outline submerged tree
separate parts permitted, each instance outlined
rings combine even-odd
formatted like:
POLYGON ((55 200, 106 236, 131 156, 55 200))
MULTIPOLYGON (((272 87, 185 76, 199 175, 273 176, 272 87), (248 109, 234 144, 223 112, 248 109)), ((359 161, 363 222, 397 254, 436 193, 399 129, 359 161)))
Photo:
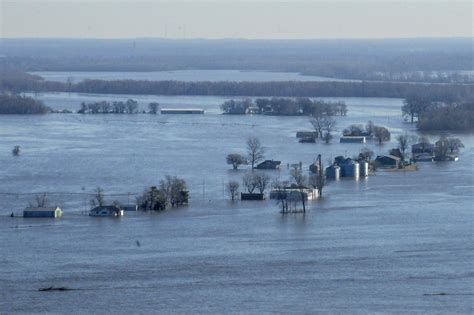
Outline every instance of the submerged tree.
POLYGON ((247 189, 248 193, 252 194, 254 192, 258 185, 256 179, 255 181, 255 176, 253 173, 249 172, 250 173, 246 173, 242 178, 243 184, 243 186, 247 189))
POLYGON ((287 213, 288 211, 288 193, 286 189, 289 185, 289 183, 285 181, 281 181, 277 179, 276 178, 272 184, 273 191, 276 193, 277 204, 281 205, 281 213, 287 213))
POLYGON ((362 148, 359 154, 359 159, 364 160, 368 162, 370 162, 373 156, 374 156, 374 152, 369 148, 365 147, 366 148, 362 148))
POLYGON ((434 151, 435 155, 435 159, 438 161, 444 161, 447 159, 449 150, 450 150, 449 146, 449 142, 447 138, 445 137, 441 137, 435 144, 435 149, 434 151))
POLYGON ((231 199, 233 202, 238 195, 239 191, 239 186, 240 186, 238 182, 236 181, 229 181, 227 185, 227 189, 231 197, 231 199))
POLYGON ((247 161, 245 157, 239 154, 233 153, 227 155, 226 160, 227 164, 228 164, 232 165, 234 170, 237 170, 239 166, 247 163, 247 161))
POLYGON ((152 102, 148 104, 149 109, 149 113, 152 114, 157 114, 159 110, 159 106, 160 107, 159 103, 156 102, 152 102))
POLYGON ((141 210, 150 211, 161 211, 166 209, 167 205, 167 201, 166 197, 163 192, 156 187, 157 186, 152 186, 144 192, 142 196, 137 199, 137 203, 141 210))
POLYGON ((252 169, 254 169, 256 164, 263 160, 264 156, 265 150, 261 143, 259 139, 255 137, 249 137, 247 140, 248 161, 251 165, 252 169))
POLYGON ((391 135, 388 129, 384 127, 380 126, 374 126, 373 131, 374 129, 374 136, 377 141, 381 144, 384 142, 390 141, 391 135))
POLYGON ((253 175, 255 183, 256 183, 256 188, 258 189, 261 194, 263 194, 268 185, 270 181, 270 177, 266 174, 262 172, 260 173, 256 173, 253 175))
POLYGON ((464 144, 462 143, 460 139, 456 138, 448 138, 448 147, 450 151, 451 154, 459 152, 461 148, 464 148, 464 144))
POLYGON ((319 137, 322 138, 324 137, 324 131, 328 132, 329 133, 334 130, 335 124, 336 126, 336 121, 332 118, 331 117, 320 114, 313 117, 310 121, 314 129, 318 134, 319 137))
POLYGON ((104 194, 104 190, 100 187, 97 187, 94 192, 93 198, 91 201, 92 206, 104 206, 105 204, 104 194))
POLYGON ((41 193, 43 194, 36 195, 35 198, 36 203, 36 207, 41 207, 39 208, 46 207, 48 203, 48 198, 47 193, 41 193))
POLYGON ((291 170, 290 174, 294 182, 299 190, 303 210, 304 213, 306 209, 306 202, 307 194, 304 192, 306 180, 306 177, 303 173, 302 168, 298 167, 296 167, 291 170))
POLYGON ((188 203, 189 195, 186 186, 186 182, 182 179, 175 176, 166 175, 164 179, 160 181, 160 191, 163 193, 167 203, 173 207, 186 204, 188 203))
POLYGON ((19 156, 20 154, 20 147, 21 146, 18 145, 14 146, 14 147, 12 151, 12 154, 15 156, 19 156))

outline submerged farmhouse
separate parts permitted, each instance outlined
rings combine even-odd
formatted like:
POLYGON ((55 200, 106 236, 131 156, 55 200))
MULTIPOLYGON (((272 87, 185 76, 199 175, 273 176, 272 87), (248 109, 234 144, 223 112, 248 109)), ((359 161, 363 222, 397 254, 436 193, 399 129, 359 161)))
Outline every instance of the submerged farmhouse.
POLYGON ((161 115, 162 114, 204 114, 204 109, 194 108, 164 108, 160 110, 161 115))
POLYGON ((263 169, 272 170, 277 169, 280 167, 281 161, 267 160, 261 163, 256 166, 256 169, 263 169))
POLYGON ((434 158, 435 145, 430 143, 419 143, 412 145, 412 153, 413 159, 414 161, 423 162, 431 162, 435 159, 434 158))
POLYGON ((123 210, 116 206, 99 206, 94 208, 89 212, 89 216, 106 217, 120 217, 124 215, 124 210, 123 210))
POLYGON ((277 199, 298 200, 302 199, 301 194, 303 194, 305 200, 313 200, 317 199, 319 195, 317 189, 308 187, 303 187, 292 186, 288 187, 284 187, 283 189, 272 189, 269 195, 270 199, 277 199))
POLYGON ((377 156, 377 159, 376 157, 375 162, 378 166, 378 167, 385 168, 400 168, 400 166, 401 158, 393 155, 385 155, 381 156, 377 156))
POLYGON ((366 143, 366 137, 364 136, 344 136, 340 138, 340 143, 366 143))
POLYGON ((24 209, 23 214, 24 217, 33 218, 57 218, 62 216, 63 212, 59 207, 28 207, 24 209))

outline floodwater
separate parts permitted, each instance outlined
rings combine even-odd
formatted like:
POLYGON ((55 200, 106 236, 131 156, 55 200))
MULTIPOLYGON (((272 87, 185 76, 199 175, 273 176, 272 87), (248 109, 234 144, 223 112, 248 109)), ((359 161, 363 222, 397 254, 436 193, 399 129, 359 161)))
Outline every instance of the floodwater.
POLYGON ((189 81, 234 81, 238 82, 247 81, 257 82, 278 81, 360 81, 358 80, 349 80, 309 75, 304 75, 294 72, 280 72, 258 71, 224 70, 194 70, 157 71, 147 72, 112 72, 88 71, 84 72, 58 71, 30 72, 40 76, 49 81, 70 82, 76 83, 88 79, 111 80, 122 80, 126 79, 135 80, 166 81, 164 80, 189 81))
MULTIPOLYGON (((401 99, 348 99, 349 116, 337 118, 338 128, 333 144, 299 144, 295 137, 295 131, 311 127, 306 117, 237 116, 220 115, 218 107, 226 98, 207 97, 131 96, 143 104, 153 100, 167 106, 200 107, 206 110, 206 115, 107 115, 52 114, 43 116, 0 116, 0 313, 264 313, 269 312, 290 313, 472 313, 474 298, 473 244, 474 138, 472 134, 452 135, 462 139, 465 145, 458 162, 422 163, 418 172, 394 173, 380 172, 366 179, 331 182, 325 187, 323 198, 310 203, 306 214, 281 215, 274 200, 231 203, 223 185, 231 179, 239 180, 247 170, 231 171, 224 158, 230 152, 245 153, 245 139, 250 135, 258 136, 266 148, 266 158, 282 160, 281 171, 266 171, 273 178, 288 179, 287 164, 302 162, 305 168, 321 153, 325 164, 336 155, 356 155, 363 145, 337 143, 340 130, 353 123, 364 123, 369 119, 392 130, 392 138, 403 132, 417 134, 410 124, 404 123, 400 113, 401 99), (126 203, 147 187, 157 184, 166 173, 186 179, 191 195, 190 206, 157 213, 127 213, 121 219, 88 217, 83 213, 89 206, 90 193, 98 186, 104 188, 108 201, 118 200, 126 203), (10 212, 19 213, 35 197, 30 193, 49 192, 50 201, 63 207, 65 215, 58 219, 39 219, 9 218, 10 212), (77 290, 61 292, 38 292, 39 287, 64 286, 77 290), (18 157, 11 156, 13 145, 20 145, 23 153, 18 157)), ((83 100, 125 99, 129 96, 50 93, 37 96, 56 109, 77 109, 83 100)), ((393 141, 382 146, 367 143, 378 155, 397 145, 393 141)), ((430 134, 435 141, 440 134, 430 134)))

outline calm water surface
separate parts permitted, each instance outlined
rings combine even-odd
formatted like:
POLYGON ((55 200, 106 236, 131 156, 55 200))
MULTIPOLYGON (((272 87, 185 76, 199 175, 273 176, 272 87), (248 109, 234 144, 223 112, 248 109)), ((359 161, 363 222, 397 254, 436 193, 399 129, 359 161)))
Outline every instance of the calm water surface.
MULTIPOLYGON (((152 313, 297 312, 354 313, 381 312, 404 313, 472 313, 474 300, 472 263, 474 256, 473 236, 474 136, 467 134, 458 135, 466 146, 457 163, 420 164, 419 172, 395 173, 379 172, 365 180, 332 182, 326 187, 323 198, 311 203, 306 214, 282 216, 274 201, 230 203, 222 185, 231 179, 239 180, 246 170, 230 171, 224 157, 230 152, 245 153, 245 138, 257 134, 266 148, 266 157, 281 160, 284 166, 281 171, 267 171, 272 178, 288 178, 287 164, 302 162, 305 168, 321 153, 325 162, 339 154, 355 155, 362 147, 358 144, 339 144, 337 135, 333 144, 299 144, 294 132, 311 127, 305 117, 229 116, 219 114, 218 106, 225 98, 199 97, 132 96, 143 104, 155 100, 168 106, 203 107, 206 115, 102 115, 54 114, 43 116, 0 116, 0 313, 152 313), (98 186, 104 187, 108 200, 126 201, 155 183, 166 174, 176 174, 187 180, 191 195, 190 206, 157 214, 127 213, 122 219, 94 218, 83 215, 90 198, 87 194, 98 186), (66 214, 58 220, 9 218, 11 212, 20 212, 35 196, 22 194, 50 191, 50 201, 62 206, 66 214), (38 292, 38 287, 65 286, 78 290, 65 292, 38 292), (10 152, 14 145, 21 145, 22 155, 14 158, 10 152)), ((417 133, 400 116, 401 99, 347 99, 349 116, 337 118, 339 131, 351 123, 365 123, 368 119, 391 128, 393 138, 402 132, 417 133)), ((37 96, 53 107, 77 109, 81 101, 129 97, 74 94, 46 94, 37 96)), ((396 144, 392 142, 381 147, 371 143, 367 145, 380 155, 396 144)))

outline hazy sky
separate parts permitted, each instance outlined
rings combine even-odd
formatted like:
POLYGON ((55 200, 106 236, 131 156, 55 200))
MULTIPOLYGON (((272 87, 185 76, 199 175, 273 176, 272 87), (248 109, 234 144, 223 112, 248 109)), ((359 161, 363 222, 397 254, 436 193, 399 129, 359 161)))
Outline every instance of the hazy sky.
POLYGON ((227 0, 211 1, 186 1, 182 0, 168 1, 122 1, 104 0, 100 1, 68 0, 0 0, 0 37, 51 37, 106 38, 158 37, 177 38, 276 38, 372 38, 395 37, 473 37, 473 1, 433 0, 426 1, 412 0, 399 1, 379 0, 287 1, 262 0, 258 1, 227 0))

